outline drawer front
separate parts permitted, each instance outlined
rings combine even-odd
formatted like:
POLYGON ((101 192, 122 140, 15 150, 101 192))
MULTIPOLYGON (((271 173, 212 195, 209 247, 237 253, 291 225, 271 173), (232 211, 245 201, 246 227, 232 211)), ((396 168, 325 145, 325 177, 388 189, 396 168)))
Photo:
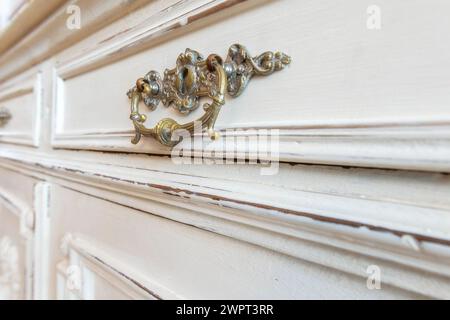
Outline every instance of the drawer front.
MULTIPOLYGON (((446 88, 450 75, 444 71, 450 67, 450 46, 438 36, 450 26, 445 14, 450 7, 447 2, 435 0, 424 6, 418 3, 408 6, 408 15, 404 14, 404 5, 397 1, 383 1, 374 9, 371 1, 261 1, 195 1, 174 7, 169 14, 155 15, 143 9, 139 13, 150 21, 122 31, 119 24, 113 24, 98 34, 59 55, 56 71, 57 91, 53 145, 57 147, 159 153, 168 154, 171 150, 147 136, 136 145, 129 143, 135 132, 130 118, 130 101, 126 94, 138 78, 153 70, 163 73, 164 69, 174 67, 177 56, 187 48, 196 49, 205 56, 213 52, 226 57, 229 46, 240 42, 255 56, 268 50, 282 50, 293 58, 290 66, 267 77, 254 77, 242 95, 236 98, 227 97, 215 125, 224 137, 256 137, 265 134, 277 139, 280 160, 293 161, 448 171, 449 148, 450 93, 446 88), (380 19, 380 26, 369 24, 380 19), (247 130, 256 128, 270 131, 247 130)), ((140 111, 147 115, 146 127, 153 127, 161 119, 169 117, 181 123, 197 119, 203 114, 202 107, 186 116, 160 105, 151 113, 143 104, 140 111)), ((186 139, 180 146, 200 150, 223 147, 225 138, 214 142, 206 139, 192 147, 186 139)), ((260 146, 252 142, 240 143, 233 139, 231 143, 238 151, 252 151, 260 146)))
POLYGON ((7 114, 7 118, 0 122, 0 141, 17 144, 22 144, 36 147, 39 145, 40 123, 41 97, 41 73, 36 74, 15 79, 13 83, 5 88, 0 88, 0 113, 7 114))
POLYGON ((0 185, 0 300, 31 299, 33 294, 33 244, 34 222, 33 204, 32 202, 34 181, 21 175, 0 168, 0 174, 1 178, 0 185))
POLYGON ((358 277, 291 257, 277 252, 217 234, 212 230, 207 230, 159 217, 157 207, 148 202, 149 212, 140 211, 63 187, 52 186, 50 193, 49 251, 48 270, 49 278, 48 297, 64 299, 95 299, 99 298, 124 299, 219 299, 346 298, 415 298, 416 294, 396 289, 387 285, 381 290, 367 290, 365 277, 358 277))

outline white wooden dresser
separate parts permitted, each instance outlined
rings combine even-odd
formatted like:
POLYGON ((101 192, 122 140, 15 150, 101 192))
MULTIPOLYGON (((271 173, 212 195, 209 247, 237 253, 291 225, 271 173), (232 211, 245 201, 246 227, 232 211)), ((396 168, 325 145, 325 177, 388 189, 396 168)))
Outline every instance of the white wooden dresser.
POLYGON ((450 2, 446 0, 266 0, 160 0, 15 0, 15 8, 0 33, 0 299, 450 299, 450 40, 450 2), (194 132, 193 138, 173 139, 184 129, 194 132))

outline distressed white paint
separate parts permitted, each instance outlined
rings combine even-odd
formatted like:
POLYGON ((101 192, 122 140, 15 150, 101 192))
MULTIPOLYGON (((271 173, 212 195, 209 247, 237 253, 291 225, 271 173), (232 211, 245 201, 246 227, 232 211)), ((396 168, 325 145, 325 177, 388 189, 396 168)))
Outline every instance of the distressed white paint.
POLYGON ((388 172, 357 169, 349 170, 303 166, 291 168, 283 166, 277 179, 256 178, 257 168, 245 167, 210 167, 206 178, 204 167, 180 167, 171 165, 167 160, 158 158, 104 155, 105 165, 99 163, 100 155, 85 152, 77 159, 62 161, 62 158, 74 156, 69 151, 54 161, 50 159, 22 157, 29 159, 30 163, 14 161, 2 164, 70 188, 163 217, 257 245, 324 266, 330 267, 364 278, 367 265, 378 264, 383 265, 385 283, 418 293, 445 298, 450 289, 447 284, 449 254, 446 246, 420 241, 421 251, 405 246, 403 238, 394 234, 408 235, 418 231, 423 236, 430 236, 439 241, 447 238, 439 229, 445 233, 447 198, 441 197, 441 203, 434 201, 438 194, 448 194, 448 183, 444 176, 412 173, 398 173, 394 175, 388 172), (318 218, 341 218, 351 223, 365 223, 385 227, 385 232, 344 226, 339 223, 329 223, 239 203, 246 202, 294 210, 314 215, 318 218), (169 188, 187 190, 179 194, 189 197, 185 200, 145 184, 154 184, 169 188), (429 219, 421 222, 419 217, 427 206, 429 219), (128 165, 131 158, 135 166, 148 166, 147 169, 133 169, 128 165), (421 194, 412 201, 410 193, 421 194), (229 200, 212 200, 224 196, 229 200), (34 160, 40 164, 37 172, 34 160), (97 163, 90 165, 92 156, 97 163), (380 215, 380 207, 384 210, 385 215, 380 215), (396 195, 395 190, 406 189, 396 195), (426 272, 428 281, 422 282, 426 272), (342 207, 337 201, 343 198, 342 207), (347 186, 343 188, 343 181, 347 181, 347 186))
POLYGON ((31 203, 26 201, 32 197, 32 184, 34 181, 26 177, 9 172, 2 169, 0 172, 2 179, 0 182, 0 299, 31 299, 33 294, 34 257, 33 253, 34 225, 34 216, 31 203), (12 180, 16 181, 19 185, 10 187, 6 184, 12 180), (18 193, 14 194, 11 189, 15 189, 18 193))
POLYGON ((0 141, 27 145, 36 147, 39 145, 42 98, 42 91, 41 74, 39 73, 29 73, 21 76, 0 87, 0 107, 4 108, 10 112, 11 116, 10 120, 5 124, 0 127, 0 141))
MULTIPOLYGON (((401 297, 417 297, 389 287, 384 292, 367 290, 365 279, 342 273, 281 254, 186 225, 146 214, 58 187, 52 198, 52 207, 55 213, 51 220, 54 225, 51 235, 53 239, 62 239, 68 231, 73 235, 70 246, 74 246, 96 261, 101 260, 108 266, 132 276, 137 283, 151 291, 155 288, 162 287, 156 292, 163 297, 194 298, 291 298, 350 297, 355 294, 362 298, 401 297), (344 285, 332 293, 325 289, 334 286, 333 282, 337 277, 344 285), (73 204, 69 210, 65 204, 66 200, 73 204), (170 296, 164 292, 170 288, 170 296)), ((50 250, 59 250, 59 242, 53 241, 50 250)), ((77 266, 76 258, 71 258, 77 266)))
MULTIPOLYGON (((55 147, 158 153, 166 154, 170 151, 147 138, 136 147, 129 143, 133 130, 129 120, 129 102, 122 88, 131 87, 136 79, 152 69, 162 72, 166 67, 172 67, 177 56, 186 47, 194 48, 205 54, 212 52, 225 55, 230 44, 237 42, 244 44, 255 54, 268 50, 283 50, 293 57, 292 67, 267 78, 253 79, 244 95, 236 99, 229 98, 217 121, 218 129, 281 128, 280 158, 284 161, 354 165, 440 171, 449 171, 450 155, 448 125, 450 117, 447 106, 450 99, 446 85, 449 81, 445 66, 450 65, 447 42, 436 36, 448 27, 444 14, 443 1, 432 1, 425 8, 419 3, 408 5, 408 16, 404 15, 404 4, 397 1, 384 1, 378 5, 386 12, 382 29, 377 32, 365 28, 366 10, 371 1, 299 1, 294 5, 289 1, 249 1, 209 17, 206 13, 228 1, 212 1, 207 5, 195 1, 177 7, 168 15, 157 15, 111 39, 104 33, 96 34, 58 56, 55 116, 58 120, 53 142, 55 147), (203 19, 185 25, 185 20, 205 14, 203 19), (172 28, 178 29, 173 37, 172 28), (108 119, 99 123, 98 119, 108 119)), ((153 126, 159 119, 169 116, 181 122, 199 118, 201 109, 186 117, 161 107, 148 114, 147 126, 153 126)), ((256 145, 238 146, 239 152, 254 151, 256 145)), ((109 34, 122 25, 118 22, 108 27, 109 34)))
MULTIPOLYGON (((87 25, 72 34, 59 26, 66 22, 63 7, 0 58, 0 100, 14 110, 13 122, 2 131, 16 136, 0 146, 0 198, 2 202, 0 235, 26 242, 27 267, 19 267, 35 277, 26 283, 26 297, 35 299, 272 298, 450 298, 450 177, 442 172, 450 172, 448 92, 448 43, 441 31, 448 29, 447 2, 435 0, 425 6, 411 3, 405 16, 401 1, 380 1, 382 16, 381 30, 366 29, 368 1, 250 1, 240 4, 227 0, 163 1, 103 1, 79 1, 87 25), (239 41, 255 54, 270 49, 284 50, 293 57, 293 66, 266 79, 253 79, 243 97, 228 100, 217 122, 218 129, 237 128, 280 129, 280 159, 293 163, 280 165, 277 175, 260 176, 261 165, 175 165, 168 157, 152 156, 141 153, 168 154, 167 150, 147 138, 137 146, 130 145, 129 103, 125 93, 135 80, 151 69, 162 70, 173 65, 177 55, 187 47, 225 55, 228 46, 239 41), (366 285, 373 265, 381 270, 381 290, 369 290, 366 285), (132 151, 139 154, 93 152, 84 150, 132 151), (422 170, 427 172, 373 169, 374 167, 422 170), (14 98, 1 99, 14 91, 27 92, 14 98), (342 165, 363 166, 370 168, 346 168, 342 165), (19 145, 25 142, 37 148, 19 145), (20 140, 19 133, 28 137, 20 140)), ((200 110, 186 119, 162 107, 149 115, 149 124, 168 115, 183 121, 198 117, 200 110)), ((253 151, 255 146, 236 143, 239 152, 253 151)))
POLYGON ((49 272, 49 260, 50 253, 48 250, 49 245, 50 219, 50 207, 49 209, 51 193, 50 195, 51 184, 44 182, 40 182, 35 185, 34 192, 34 202, 33 204, 36 216, 35 221, 34 261, 34 268, 35 274, 33 280, 34 289, 33 294, 33 299, 40 300, 44 300, 49 298, 49 283, 52 276, 49 272))

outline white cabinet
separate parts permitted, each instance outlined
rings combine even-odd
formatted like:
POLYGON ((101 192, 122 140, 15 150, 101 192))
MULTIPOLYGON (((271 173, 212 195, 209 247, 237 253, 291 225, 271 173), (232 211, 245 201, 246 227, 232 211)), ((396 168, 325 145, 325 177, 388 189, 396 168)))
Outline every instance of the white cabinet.
POLYGON ((16 44, 5 50, 0 45, 0 108, 9 112, 10 118, 0 122, 0 298, 17 299, 394 299, 450 298, 450 140, 449 41, 445 41, 450 22, 446 17, 450 3, 437 0, 404 4, 401 0, 381 1, 374 7, 371 1, 352 0, 246 1, 222 0, 162 1, 80 0, 69 2, 81 10, 81 29, 67 27, 68 9, 64 1, 52 1, 52 14, 42 15, 40 24, 24 36, 16 22, 0 36, 0 41, 16 44), (170 118, 181 124, 201 118, 205 124, 216 115, 217 139, 211 142, 205 129, 171 148, 156 140, 178 128, 170 118), (182 110, 200 95, 199 107, 186 115, 161 103, 174 87, 182 110), (142 119, 131 106, 133 95, 150 105, 154 98, 162 101, 153 111, 141 101, 139 112, 148 118, 140 123, 150 129, 162 122, 168 124, 147 131, 135 123, 142 119), (262 53, 280 50, 293 59, 268 76, 249 76, 250 71, 271 70, 284 57, 262 53), (229 47, 239 42, 250 52, 232 63, 227 58, 229 47), (246 73, 251 80, 242 95, 232 98, 233 87, 246 73), (222 108, 217 115, 203 108, 204 101, 222 108), (151 70, 158 71, 162 79, 148 77, 134 85, 151 70), (131 143, 137 128, 145 133, 137 144, 131 143), (178 56, 189 48, 203 54, 201 59, 191 52, 178 56), (178 66, 172 79, 163 72, 178 66))

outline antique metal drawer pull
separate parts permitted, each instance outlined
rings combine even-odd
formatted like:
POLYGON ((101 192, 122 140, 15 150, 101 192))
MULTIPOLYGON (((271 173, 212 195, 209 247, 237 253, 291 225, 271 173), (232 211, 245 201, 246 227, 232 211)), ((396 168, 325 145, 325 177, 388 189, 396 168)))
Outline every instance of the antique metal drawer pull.
POLYGON ((201 124, 202 129, 206 129, 211 139, 216 139, 220 136, 214 129, 214 125, 220 110, 225 101, 224 95, 226 91, 231 97, 237 97, 243 92, 251 78, 255 75, 267 76, 274 72, 282 69, 291 62, 291 58, 286 54, 279 52, 266 52, 253 58, 244 46, 237 44, 230 46, 226 60, 222 61, 221 57, 215 54, 211 54, 205 59, 196 51, 187 48, 185 53, 179 55, 174 69, 166 69, 163 78, 155 71, 151 71, 142 78, 138 79, 135 86, 126 93, 131 100, 131 113, 130 118, 135 126, 135 136, 132 140, 132 144, 137 144, 143 135, 154 137, 163 145, 172 147, 181 141, 181 137, 173 138, 174 132, 182 129, 192 133, 197 121, 201 124), (139 105, 141 101, 151 110, 155 109, 160 102, 167 106, 171 105, 183 114, 190 113, 198 107, 202 97, 209 97, 213 102, 203 104, 205 113, 197 120, 184 124, 180 124, 169 118, 161 119, 154 128, 148 128, 143 125, 147 117, 139 112, 139 105))
POLYGON ((5 108, 0 108, 0 127, 4 125, 10 120, 11 116, 10 112, 5 108))

